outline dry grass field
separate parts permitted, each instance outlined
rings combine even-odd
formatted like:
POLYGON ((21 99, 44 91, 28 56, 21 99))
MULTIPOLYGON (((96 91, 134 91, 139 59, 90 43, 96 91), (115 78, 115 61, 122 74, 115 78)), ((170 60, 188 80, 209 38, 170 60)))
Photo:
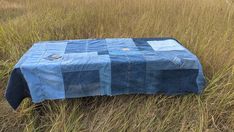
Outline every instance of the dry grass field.
POLYGON ((0 0, 0 131, 49 131, 53 132, 62 131, 92 131, 96 132, 103 131, 174 131, 188 132, 189 131, 201 132, 228 131, 234 131, 234 0, 0 0), (144 95, 128 95, 109 97, 98 97, 53 101, 44 102, 41 106, 37 106, 31 103, 30 99, 24 100, 19 109, 15 111, 8 105, 4 97, 4 93, 11 70, 16 62, 31 45, 35 42, 43 40, 54 40, 88 38, 105 38, 107 37, 172 37, 176 38, 180 41, 189 49, 198 56, 201 61, 207 81, 207 85, 204 91, 201 95, 196 95, 192 94, 184 96, 144 95))

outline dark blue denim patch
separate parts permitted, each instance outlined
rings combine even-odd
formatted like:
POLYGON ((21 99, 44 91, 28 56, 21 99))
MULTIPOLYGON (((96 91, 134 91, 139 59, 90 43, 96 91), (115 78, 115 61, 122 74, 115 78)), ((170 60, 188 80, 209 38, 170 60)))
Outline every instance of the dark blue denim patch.
POLYGON ((147 85, 148 91, 155 92, 163 93, 167 94, 180 93, 192 92, 197 93, 197 86, 196 79, 198 75, 198 69, 177 69, 173 70, 161 70, 147 71, 146 83, 147 85))
POLYGON ((111 65, 111 93, 114 92, 114 93, 118 93, 118 91, 126 91, 127 93, 128 89, 127 91, 128 81, 128 73, 129 65, 129 61, 126 55, 120 55, 118 56, 114 55, 110 55, 111 65))
POLYGON ((130 62, 130 66, 129 70, 132 71, 141 71, 142 72, 146 70, 146 62, 144 57, 142 57, 144 56, 140 54, 138 55, 129 55, 127 56, 130 62))
POLYGON ((128 77, 129 77, 128 81, 129 85, 128 84, 129 93, 134 93, 147 92, 145 88, 145 75, 146 75, 145 71, 132 71, 128 73, 128 77))
POLYGON ((99 70, 92 70, 88 71, 81 71, 65 72, 61 73, 63 74, 65 93, 65 97, 70 98, 77 97, 90 96, 98 94, 102 93, 101 92, 100 87, 100 83, 99 70))
POLYGON ((112 86, 111 93, 113 94, 117 94, 123 92, 137 93, 145 90, 145 87, 146 63, 142 55, 117 55, 119 56, 114 55, 110 55, 111 63, 111 88, 112 86))
POLYGON ((109 54, 108 50, 101 50, 103 51, 98 51, 98 55, 108 55, 109 54))
POLYGON ((149 51, 147 52, 151 51, 154 52, 153 48, 149 45, 145 39, 141 39, 135 38, 133 40, 135 44, 140 51, 149 51))
POLYGON ((11 75, 9 79, 7 87, 5 96, 10 105, 15 109, 16 109, 23 99, 27 97, 31 97, 29 90, 28 85, 20 69, 21 68, 18 68, 14 69, 11 73, 11 75))

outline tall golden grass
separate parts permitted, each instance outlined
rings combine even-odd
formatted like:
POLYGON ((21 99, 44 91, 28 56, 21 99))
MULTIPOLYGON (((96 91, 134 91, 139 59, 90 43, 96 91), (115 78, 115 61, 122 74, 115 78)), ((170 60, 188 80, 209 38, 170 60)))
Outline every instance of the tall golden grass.
POLYGON ((66 1, 62 0, 0 0, 0 11, 0 121, 0 131, 113 131, 213 131, 234 131, 234 59, 234 1, 230 0, 70 0, 66 1), (3 95, 11 69, 24 52, 35 42, 43 40, 77 39, 82 38, 104 38, 107 37, 172 37, 176 38, 180 41, 189 49, 199 57, 203 66, 207 81, 207 85, 204 91, 201 95, 191 95, 171 97, 160 95, 145 96, 147 95, 135 95, 108 97, 97 97, 67 100, 53 101, 44 102, 40 107, 30 104, 30 100, 25 100, 16 112, 11 109, 4 98, 3 95))

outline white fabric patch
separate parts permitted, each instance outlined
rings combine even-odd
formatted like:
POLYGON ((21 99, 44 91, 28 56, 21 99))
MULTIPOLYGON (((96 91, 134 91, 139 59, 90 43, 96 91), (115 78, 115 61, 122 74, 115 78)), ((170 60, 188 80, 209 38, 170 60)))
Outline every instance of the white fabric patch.
POLYGON ((177 41, 171 39, 169 40, 161 40, 151 41, 147 41, 150 46, 156 51, 165 51, 180 50, 184 50, 186 49, 177 42, 177 41))

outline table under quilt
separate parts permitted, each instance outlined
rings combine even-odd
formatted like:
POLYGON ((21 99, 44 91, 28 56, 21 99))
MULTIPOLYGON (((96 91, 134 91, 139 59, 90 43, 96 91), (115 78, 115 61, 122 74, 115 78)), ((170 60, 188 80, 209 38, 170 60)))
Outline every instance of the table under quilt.
POLYGON ((11 106, 16 109, 24 98, 31 97, 34 103, 38 103, 47 100, 73 98, 92 96, 103 95, 136 94, 150 94, 161 93, 169 95, 174 95, 190 93, 201 93, 205 84, 205 80, 202 71, 201 65, 197 57, 179 43, 176 39, 170 38, 108 38, 104 39, 86 39, 74 40, 52 41, 47 41, 35 43, 21 58, 12 71, 8 84, 6 92, 6 97, 11 106))

